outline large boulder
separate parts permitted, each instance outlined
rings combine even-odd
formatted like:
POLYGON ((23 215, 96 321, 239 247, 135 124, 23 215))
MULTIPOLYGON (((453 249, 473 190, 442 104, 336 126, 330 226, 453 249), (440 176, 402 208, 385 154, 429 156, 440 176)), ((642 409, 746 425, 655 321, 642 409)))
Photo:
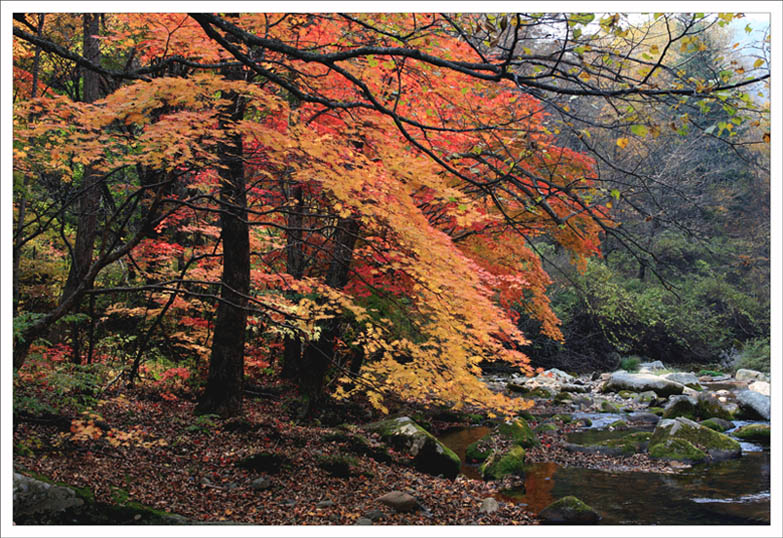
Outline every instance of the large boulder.
POLYGON ((529 448, 538 445, 538 439, 527 423, 522 417, 517 419, 506 421, 497 426, 496 432, 500 437, 511 440, 515 444, 525 448, 529 448))
POLYGON ((662 370, 666 368, 664 364, 661 361, 657 360, 655 361, 639 363, 639 370, 653 371, 654 370, 662 370))
POLYGON ((379 434, 382 440, 396 450, 404 452, 411 456, 414 467, 421 472, 434 475, 443 475, 450 478, 456 477, 460 470, 461 462, 457 455, 409 417, 399 417, 376 422, 367 425, 365 429, 379 434))
POLYGON ((741 411, 744 417, 751 418, 760 418, 766 420, 770 420, 770 397, 751 390, 743 390, 736 393, 737 400, 741 411))
POLYGON ((572 496, 568 496, 562 498, 547 506, 537 515, 543 524, 564 525, 585 525, 596 524, 600 519, 599 514, 589 506, 576 497, 572 496))
POLYGON ((747 381, 745 382, 761 381, 770 382, 769 376, 761 372, 753 370, 747 369, 739 369, 735 374, 735 379, 738 381, 747 381))
POLYGON ((623 371, 613 372, 603 389, 608 392, 618 392, 622 390, 628 390, 634 392, 654 391, 659 396, 664 397, 682 394, 684 387, 682 384, 674 382, 652 374, 633 374, 623 371))
POLYGON ((649 452, 651 456, 667 459, 680 459, 699 460, 698 454, 693 451, 693 457, 678 457, 667 458, 667 454, 675 451, 679 454, 692 452, 689 446, 679 442, 673 443, 668 441, 675 439, 685 441, 694 448, 702 452, 713 461, 717 461, 739 457, 741 453, 741 448, 738 442, 728 436, 701 425, 685 417, 678 417, 673 419, 664 419, 659 422, 649 441, 649 452), (664 445, 657 449, 655 445, 664 445))
POLYGON ((700 422, 701 425, 722 433, 734 427, 733 423, 731 421, 718 418, 709 418, 700 422))
POLYGON ((649 455, 654 458, 678 461, 691 464, 702 463, 708 460, 708 455, 688 441, 677 438, 670 438, 649 448, 649 455))
POLYGON ((61 486, 54 486, 48 483, 14 472, 13 477, 13 516, 15 520, 21 517, 37 514, 55 514, 70 508, 81 506, 84 502, 73 489, 61 486))

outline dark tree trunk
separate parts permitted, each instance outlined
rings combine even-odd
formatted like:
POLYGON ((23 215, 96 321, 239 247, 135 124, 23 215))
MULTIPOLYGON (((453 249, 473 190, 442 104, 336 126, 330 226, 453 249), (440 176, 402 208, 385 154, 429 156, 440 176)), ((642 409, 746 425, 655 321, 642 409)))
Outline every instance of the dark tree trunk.
MULTIPOLYGON (((196 414, 216 413, 224 417, 239 415, 242 410, 244 367, 244 352, 246 331, 248 295, 250 284, 249 234, 247 221, 246 196, 241 135, 234 135, 228 143, 219 143, 218 148, 221 182, 220 198, 223 205, 220 219, 223 248, 223 272, 221 283, 220 301, 217 308, 207 384, 196 408, 196 414)), ((224 96, 231 101, 220 120, 220 129, 227 128, 229 124, 242 119, 244 112, 244 104, 241 97, 231 92, 224 96)), ((233 80, 240 80, 244 77, 240 67, 224 68, 224 76, 233 80)))
MULTIPOLYGON (((305 348, 302 359, 302 369, 299 378, 299 385, 300 391, 305 400, 304 415, 311 415, 320 403, 323 395, 324 381, 329 368, 334 360, 334 350, 335 340, 339 333, 341 322, 340 315, 326 321, 322 328, 321 333, 318 339, 309 343, 305 348)), ((353 218, 339 218, 334 236, 334 248, 332 260, 326 278, 326 285, 336 289, 342 289, 348 281, 351 260, 355 243, 359 230, 359 222, 353 218)))
MULTIPOLYGON (((101 192, 100 187, 100 176, 96 174, 91 166, 85 166, 78 203, 78 220, 75 243, 71 253, 71 265, 68 277, 62 292, 62 301, 74 294, 87 273, 92 262, 94 245, 97 231, 97 223, 101 192)), ((93 63, 100 64, 99 41, 94 37, 99 31, 99 14, 83 14, 83 38, 84 56, 93 63)), ((100 98, 100 83, 98 73, 85 69, 83 73, 83 86, 82 101, 90 103, 100 98)), ((73 351, 72 360, 76 363, 81 362, 80 343, 80 323, 74 321, 71 325, 73 351)), ((75 306, 76 311, 80 311, 80 301, 75 306)))
MULTIPOLYGON (((296 184, 292 190, 292 195, 297 203, 291 208, 287 218, 287 235, 286 242, 287 264, 287 273, 300 280, 304 273, 303 227, 304 219, 304 209, 303 190, 301 184, 296 184)), ((283 378, 291 380, 296 379, 300 372, 302 347, 300 338, 285 336, 284 343, 283 360, 281 374, 283 378)))

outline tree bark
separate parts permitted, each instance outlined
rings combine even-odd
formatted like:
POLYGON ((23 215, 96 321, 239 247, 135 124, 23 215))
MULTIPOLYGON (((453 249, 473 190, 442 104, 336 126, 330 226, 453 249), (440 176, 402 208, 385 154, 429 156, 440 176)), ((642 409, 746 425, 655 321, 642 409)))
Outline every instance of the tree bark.
MULTIPOLYGON (((71 253, 71 265, 68 277, 62 292, 61 302, 73 295, 85 277, 92 262, 93 252, 97 229, 97 223, 101 192, 100 187, 100 177, 90 165, 84 167, 81 190, 78 202, 78 220, 75 243, 71 253)), ((85 57, 96 64, 100 63, 99 41, 94 37, 99 31, 99 14, 83 14, 83 44, 85 57)), ((100 86, 99 75, 93 71, 84 69, 83 74, 83 88, 82 101, 90 103, 100 98, 100 86)), ((71 326, 73 351, 72 359, 75 364, 81 362, 80 343, 80 323, 74 322, 71 326)), ((75 306, 78 313, 80 309, 80 301, 75 306)))
MULTIPOLYGON (((220 221, 223 246, 223 268, 220 297, 216 315, 207 384, 196 408, 196 414, 217 414, 224 417, 235 416, 242 412, 244 369, 244 352, 246 333, 248 295, 250 284, 249 232, 247 223, 246 192, 242 154, 242 135, 233 135, 228 142, 218 144, 219 172, 221 179, 220 199, 222 204, 220 221)), ((230 91, 225 97, 231 101, 221 116, 219 128, 224 129, 244 116, 244 107, 242 97, 230 91)), ((232 80, 242 80, 243 74, 241 67, 230 67, 223 70, 223 75, 232 80)))
MULTIPOLYGON (((334 352, 335 340, 339 334, 340 327, 342 320, 339 315, 325 321, 318 339, 309 343, 305 348, 302 358, 302 367, 299 379, 299 389, 305 400, 303 412, 304 416, 310 416, 322 401, 324 381, 329 368, 334 360, 334 352)), ((353 218, 339 218, 334 237, 334 249, 332 258, 326 278, 326 284, 335 289, 342 289, 348 282, 351 260, 356 240, 359 230, 359 221, 353 218)))
MULTIPOLYGON (((303 233, 304 211, 303 190, 301 184, 296 184, 292 190, 292 195, 296 202, 288 214, 287 221, 286 251, 287 255, 287 273, 300 280, 304 273, 303 233)), ((287 335, 284 339, 283 361, 281 373, 281 377, 291 380, 296 379, 300 374, 302 346, 301 339, 287 335)))

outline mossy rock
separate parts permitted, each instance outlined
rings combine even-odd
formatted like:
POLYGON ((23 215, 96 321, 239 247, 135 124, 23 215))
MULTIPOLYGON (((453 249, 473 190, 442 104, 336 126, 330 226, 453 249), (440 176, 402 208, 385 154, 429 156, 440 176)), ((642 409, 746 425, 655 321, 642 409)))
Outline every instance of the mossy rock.
POLYGON ((679 417, 674 419, 662 419, 658 424, 650 440, 650 447, 660 444, 664 444, 670 439, 680 439, 688 442, 702 452, 708 455, 710 459, 716 461, 739 457, 741 453, 741 447, 737 441, 724 434, 713 430, 684 417, 679 417))
POLYGON ((559 403, 568 402, 572 401, 573 397, 571 393, 565 392, 559 392, 554 398, 553 402, 559 403))
POLYGON ((573 421, 573 417, 572 416, 568 414, 563 413, 561 414, 557 414, 550 417, 551 420, 563 422, 565 424, 571 423, 573 421))
POLYGON ((665 410, 663 407, 649 407, 647 410, 648 412, 661 416, 664 414, 665 410))
POLYGON ((538 517, 543 524, 562 525, 590 525, 598 523, 600 517, 598 513, 575 496, 568 496, 560 499, 549 505, 539 512, 538 517))
POLYGON ((618 396, 624 399, 630 399, 634 397, 637 393, 627 390, 620 390, 617 394, 619 395, 618 396))
POLYGON ((533 389, 525 391, 522 395, 529 398, 534 398, 549 399, 553 397, 554 392, 547 389, 543 387, 537 387, 533 389))
POLYGON ((472 424, 480 424, 484 422, 485 418, 483 415, 477 414, 469 414, 467 415, 468 421, 472 424))
POLYGON ((733 435, 744 440, 751 441, 756 441, 768 443, 770 442, 770 432, 771 430, 770 425, 764 424, 749 424, 739 428, 733 432, 733 435))
POLYGON ((524 448, 518 445, 514 445, 507 451, 503 453, 493 452, 480 467, 481 474, 485 479, 492 480, 496 480, 509 475, 523 476, 525 469, 525 452, 524 448))
POLYGON ((559 431, 559 428, 554 424, 548 422, 546 423, 542 423, 537 425, 533 430, 537 433, 545 433, 550 432, 559 431))
POLYGON ((684 439, 674 438, 670 438, 661 443, 649 446, 649 455, 654 458, 680 461, 690 463, 701 463, 707 460, 707 455, 692 444, 684 439))
POLYGON ((619 407, 615 404, 609 401, 603 400, 600 406, 601 412, 610 413, 620 413, 621 411, 619 407))
POLYGON ((709 393, 699 393, 697 400, 697 413, 699 417, 703 419, 714 418, 718 418, 726 420, 732 420, 734 415, 725 407, 722 404, 718 398, 709 393))
POLYGON ((658 398, 657 394, 653 391, 647 391, 640 393, 635 393, 633 397, 634 401, 642 403, 646 403, 654 401, 658 398))
POLYGON ((644 451, 647 447, 652 434, 649 432, 638 432, 629 434, 617 439, 611 439, 601 443, 602 445, 612 449, 616 449, 620 455, 630 455, 644 451))
POLYGON ((730 429, 734 426, 730 421, 718 418, 710 418, 700 422, 701 425, 709 428, 715 431, 722 433, 729 429, 730 429))
POLYGON ((576 424, 580 424, 585 427, 589 427, 592 426, 592 420, 587 417, 583 417, 576 420, 576 424))
POLYGON ((695 421, 698 414, 697 409, 697 401, 692 397, 684 395, 677 395, 671 397, 664 410, 662 418, 669 419, 667 418, 685 417, 695 421))
POLYGON ((482 442, 488 440, 491 436, 488 434, 466 447, 465 457, 467 462, 472 463, 477 463, 484 462, 488 458, 491 453, 491 449, 483 450, 479 448, 482 442))
POLYGON ((630 427, 627 421, 623 419, 619 419, 609 424, 608 428, 612 428, 615 430, 622 430, 629 429, 630 427))
POLYGON ((498 425, 496 430, 499 435, 504 438, 511 439, 514 444, 521 446, 525 448, 529 448, 538 445, 538 439, 525 420, 518 418, 518 419, 504 422, 498 425))
POLYGON ((421 472, 433 475, 441 475, 451 478, 457 477, 461 466, 461 461, 457 455, 409 417, 398 417, 380 421, 366 425, 365 429, 379 434, 382 440, 394 448, 411 456, 414 467, 421 472))

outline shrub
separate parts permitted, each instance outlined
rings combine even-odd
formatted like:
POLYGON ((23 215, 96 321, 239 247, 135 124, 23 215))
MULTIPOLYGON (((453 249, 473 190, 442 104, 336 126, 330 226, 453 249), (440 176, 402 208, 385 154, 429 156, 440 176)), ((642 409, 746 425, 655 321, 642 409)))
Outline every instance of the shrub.
POLYGON ((739 369, 744 368, 769 373, 770 371, 770 341, 768 337, 766 338, 758 338, 747 341, 743 347, 734 365, 735 369, 739 369))
POLYGON ((629 372, 634 372, 638 371, 641 361, 638 356, 629 356, 621 359, 620 364, 620 368, 629 372))

